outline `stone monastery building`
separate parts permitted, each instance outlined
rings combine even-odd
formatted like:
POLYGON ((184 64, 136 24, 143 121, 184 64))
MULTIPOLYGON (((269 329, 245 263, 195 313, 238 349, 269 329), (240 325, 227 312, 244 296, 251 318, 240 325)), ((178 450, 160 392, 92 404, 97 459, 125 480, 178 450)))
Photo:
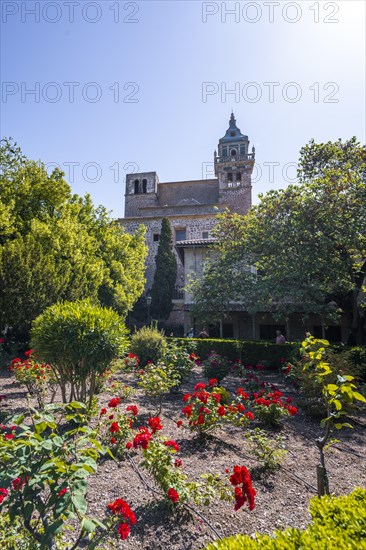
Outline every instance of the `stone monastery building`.
MULTIPOLYGON (((212 243, 211 232, 216 223, 216 217, 218 213, 228 209, 235 213, 246 214, 252 203, 252 175, 255 159, 255 147, 250 148, 248 136, 241 132, 232 112, 225 135, 219 140, 218 150, 214 152, 215 179, 169 182, 160 182, 156 172, 133 173, 126 176, 125 202, 125 218, 118 220, 131 234, 143 223, 146 227, 146 240, 148 247, 148 255, 146 265, 146 293, 151 287, 153 282, 162 218, 168 218, 171 225, 177 260, 177 278, 172 312, 168 323, 184 326, 185 333, 193 326, 196 336, 202 327, 198 326, 190 312, 193 297, 183 290, 190 275, 194 273, 199 275, 202 271, 202 263, 212 243)), ((296 318, 291 323, 291 330, 288 322, 278 325, 268 313, 249 315, 240 304, 235 304, 234 311, 228 313, 219 326, 205 327, 213 337, 274 339, 277 327, 283 332, 288 339, 301 339, 304 335, 304 325, 296 318)), ((310 329, 314 335, 324 336, 324 326, 319 318, 314 318, 310 329)), ((340 327, 332 327, 338 333, 333 336, 329 334, 327 338, 341 340, 340 327)))
POLYGON ((229 127, 218 143, 218 152, 214 152, 215 179, 197 180, 174 182, 160 182, 156 172, 149 172, 128 174, 126 178, 125 209, 125 217, 120 221, 129 232, 134 232, 142 222, 146 227, 146 239, 149 251, 147 260, 146 289, 151 288, 154 276, 155 258, 157 251, 162 218, 168 218, 172 227, 173 239, 177 255, 178 273, 172 322, 188 324, 193 322, 186 313, 189 309, 190 296, 182 290, 190 272, 200 272, 202 261, 207 252, 207 245, 211 243, 210 233, 216 222, 217 213, 226 209, 242 214, 247 212, 252 202, 252 190, 251 177, 254 164, 255 152, 254 147, 249 151, 249 140, 247 135, 242 134, 232 113, 229 122, 229 127))

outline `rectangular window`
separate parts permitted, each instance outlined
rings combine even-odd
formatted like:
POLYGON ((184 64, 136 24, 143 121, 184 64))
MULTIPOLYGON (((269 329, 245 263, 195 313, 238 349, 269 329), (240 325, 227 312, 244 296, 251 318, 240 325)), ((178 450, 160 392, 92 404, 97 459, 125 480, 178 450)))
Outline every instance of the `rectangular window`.
POLYGON ((153 234, 153 240, 154 242, 158 242, 160 238, 160 235, 158 234, 153 234))
POLYGON ((207 231, 203 231, 202 234, 202 238, 204 239, 208 239, 209 237, 209 232, 207 231))
MULTIPOLYGON (((325 326, 324 335, 325 335, 325 339, 332 343, 337 343, 341 342, 342 338, 342 331, 340 326, 325 326)), ((319 339, 323 339, 323 333, 321 325, 314 325, 312 334, 315 338, 319 339)))
POLYGON ((176 229, 175 232, 175 238, 176 242, 181 241, 187 240, 186 239, 186 229, 176 229))

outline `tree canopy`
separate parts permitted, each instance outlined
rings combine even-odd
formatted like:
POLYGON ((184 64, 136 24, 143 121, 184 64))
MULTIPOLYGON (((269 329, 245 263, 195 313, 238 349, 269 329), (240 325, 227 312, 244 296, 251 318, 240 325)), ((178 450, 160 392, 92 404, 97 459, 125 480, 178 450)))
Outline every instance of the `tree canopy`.
POLYGON ((10 325, 15 331, 28 333, 30 324, 46 307, 60 300, 72 301, 89 297, 105 306, 113 307, 120 315, 125 316, 144 289, 144 263, 146 252, 143 228, 131 236, 110 219, 104 207, 94 207, 89 195, 82 197, 73 194, 61 171, 57 168, 49 176, 43 163, 27 159, 12 140, 3 140, 0 145, 0 329, 10 325))
POLYGON ((217 239, 216 252, 205 267, 203 279, 193 285, 196 301, 195 312, 202 315, 205 301, 207 311, 224 311, 230 309, 230 301, 236 300, 244 303, 248 311, 269 311, 278 317, 285 317, 292 313, 301 313, 305 316, 314 313, 335 317, 343 311, 349 313, 352 319, 352 332, 358 343, 364 338, 365 308, 366 244, 366 148, 353 139, 343 142, 339 139, 336 143, 317 144, 313 141, 300 150, 299 171, 299 184, 290 186, 283 190, 274 190, 260 196, 260 203, 252 208, 246 216, 224 214, 220 219, 215 231, 217 239), (257 273, 250 272, 249 265, 254 266, 257 273))
POLYGON ((167 218, 163 218, 162 223, 157 254, 155 259, 156 267, 153 284, 151 290, 151 311, 153 316, 157 319, 166 320, 169 316, 172 309, 172 302, 177 273, 177 264, 175 255, 173 249, 172 233, 170 223, 167 218))

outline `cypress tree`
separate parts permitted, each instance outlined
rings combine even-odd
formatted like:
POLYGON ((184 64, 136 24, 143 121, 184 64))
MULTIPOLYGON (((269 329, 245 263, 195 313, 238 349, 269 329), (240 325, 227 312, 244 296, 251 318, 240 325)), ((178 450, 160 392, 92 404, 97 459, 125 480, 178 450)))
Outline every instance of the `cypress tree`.
POLYGON ((151 310, 152 316, 158 319, 165 320, 168 318, 173 306, 172 302, 177 273, 177 264, 175 255, 173 249, 172 233, 170 224, 168 218, 163 218, 162 223, 158 249, 155 259, 156 267, 153 284, 151 290, 151 310))

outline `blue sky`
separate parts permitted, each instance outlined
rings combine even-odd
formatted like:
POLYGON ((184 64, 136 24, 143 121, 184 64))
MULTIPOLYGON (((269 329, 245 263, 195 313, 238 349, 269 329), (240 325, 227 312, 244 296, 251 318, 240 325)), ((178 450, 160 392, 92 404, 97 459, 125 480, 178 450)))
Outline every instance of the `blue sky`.
POLYGON ((124 2, 112 1, 1 1, 1 136, 12 136, 29 157, 61 166, 74 191, 80 194, 90 193, 96 204, 104 204, 117 217, 123 216, 125 173, 156 170, 162 182, 210 177, 214 150, 227 129, 231 108, 235 113, 238 125, 256 147, 257 168, 253 184, 253 198, 272 188, 280 188, 295 180, 295 167, 300 148, 312 138, 319 142, 355 136, 365 142, 365 3, 361 1, 235 2, 161 1, 124 2))

